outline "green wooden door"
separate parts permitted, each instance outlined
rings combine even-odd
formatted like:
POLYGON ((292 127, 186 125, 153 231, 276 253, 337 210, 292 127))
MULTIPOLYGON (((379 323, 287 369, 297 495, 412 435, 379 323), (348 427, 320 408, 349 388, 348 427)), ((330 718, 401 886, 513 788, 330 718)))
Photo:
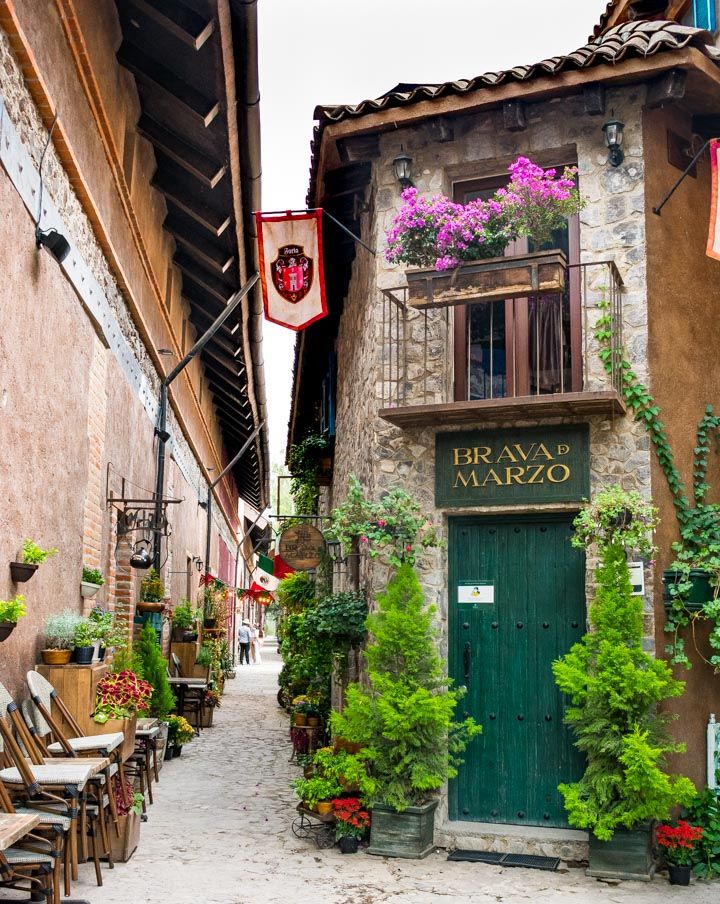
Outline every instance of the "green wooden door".
POLYGON ((449 543, 449 670, 456 683, 469 689, 460 702, 457 713, 467 712, 483 725, 483 734, 473 741, 458 775, 450 784, 450 819, 494 823, 567 826, 566 816, 557 786, 560 782, 578 779, 583 770, 583 758, 572 745, 571 733, 563 723, 565 700, 554 684, 550 663, 582 637, 585 628, 584 555, 570 546, 571 520, 568 516, 537 515, 508 518, 450 518, 449 543), (458 602, 483 598, 486 602, 458 602))

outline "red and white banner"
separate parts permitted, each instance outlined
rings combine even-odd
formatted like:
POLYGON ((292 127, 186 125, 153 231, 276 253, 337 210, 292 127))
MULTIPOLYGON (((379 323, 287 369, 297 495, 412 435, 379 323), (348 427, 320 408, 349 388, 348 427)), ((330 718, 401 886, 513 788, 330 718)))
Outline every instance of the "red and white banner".
POLYGON ((711 199, 709 234, 706 252, 708 256, 720 260, 720 203, 718 203, 719 182, 718 171, 720 160, 720 140, 714 138, 710 144, 710 155, 712 176, 711 199))
POLYGON ((267 214, 256 212, 262 290, 266 319, 296 331, 301 330, 327 315, 323 263, 322 232, 322 209, 304 213, 267 214))

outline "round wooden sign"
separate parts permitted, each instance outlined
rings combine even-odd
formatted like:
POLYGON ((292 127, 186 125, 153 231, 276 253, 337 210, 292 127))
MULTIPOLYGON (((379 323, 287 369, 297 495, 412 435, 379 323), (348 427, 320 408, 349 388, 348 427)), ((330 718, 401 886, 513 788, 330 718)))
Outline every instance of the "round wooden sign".
POLYGON ((315 527, 309 524, 300 524, 289 527, 281 534, 279 544, 279 554, 282 558, 291 568, 301 571, 307 571, 317 568, 321 561, 321 556, 325 549, 325 543, 322 533, 315 527))

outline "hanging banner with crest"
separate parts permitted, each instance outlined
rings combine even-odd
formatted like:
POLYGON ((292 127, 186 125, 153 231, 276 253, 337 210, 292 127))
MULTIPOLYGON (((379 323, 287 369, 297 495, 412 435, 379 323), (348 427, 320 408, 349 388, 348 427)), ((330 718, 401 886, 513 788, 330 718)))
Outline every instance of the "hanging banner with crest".
POLYGON ((714 138, 710 143, 710 154, 712 181, 711 196, 711 204, 709 232, 706 254, 712 258, 720 261, 720 211, 719 194, 720 188, 718 175, 720 158, 720 140, 714 138))
POLYGON ((322 250, 322 209, 298 213, 271 214, 256 212, 262 292, 266 319, 298 332, 327 315, 322 250))

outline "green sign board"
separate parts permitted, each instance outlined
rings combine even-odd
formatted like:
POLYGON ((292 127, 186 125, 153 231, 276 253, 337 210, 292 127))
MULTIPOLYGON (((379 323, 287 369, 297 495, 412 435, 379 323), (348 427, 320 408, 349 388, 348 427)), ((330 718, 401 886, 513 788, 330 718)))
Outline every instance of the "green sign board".
POLYGON ((589 496, 589 438, 587 425, 440 433, 436 437, 436 477, 435 496, 437 508, 445 508, 489 505, 552 502, 559 503, 578 502, 589 496))

